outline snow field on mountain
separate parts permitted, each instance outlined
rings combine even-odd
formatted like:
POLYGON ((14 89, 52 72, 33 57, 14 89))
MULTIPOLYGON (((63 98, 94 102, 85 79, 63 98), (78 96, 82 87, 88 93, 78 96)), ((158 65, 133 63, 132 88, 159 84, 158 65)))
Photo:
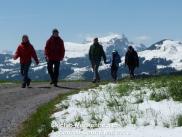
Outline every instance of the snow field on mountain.
POLYGON ((182 70, 182 55, 181 57, 182 49, 182 45, 179 41, 175 41, 167 40, 165 41, 164 41, 162 45, 156 45, 156 49, 154 50, 147 50, 140 52, 139 53, 139 57, 144 57, 146 62, 147 61, 152 60, 154 58, 161 58, 165 59, 172 62, 171 63, 169 66, 162 66, 158 65, 157 67, 159 68, 172 67, 176 69, 177 70, 182 70))

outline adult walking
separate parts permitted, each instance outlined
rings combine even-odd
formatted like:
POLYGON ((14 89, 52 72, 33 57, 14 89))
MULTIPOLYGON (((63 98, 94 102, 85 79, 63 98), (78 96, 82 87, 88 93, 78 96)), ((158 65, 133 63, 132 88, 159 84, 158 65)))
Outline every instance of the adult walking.
POLYGON ((20 69, 22 77, 23 77, 22 88, 26 88, 26 86, 29 87, 31 80, 28 75, 29 69, 31 65, 31 59, 33 58, 38 66, 39 62, 39 59, 38 61, 37 55, 35 51, 33 46, 32 45, 29 40, 29 37, 27 35, 23 35, 21 44, 19 45, 13 58, 14 58, 15 61, 16 59, 20 58, 21 69, 20 69))
POLYGON ((89 52, 89 57, 92 67, 94 74, 93 79, 93 83, 100 82, 99 69, 100 64, 101 62, 102 57, 103 59, 105 64, 106 62, 106 57, 105 53, 103 49, 103 46, 100 44, 99 43, 98 38, 94 38, 94 42, 93 43, 90 47, 89 52))
POLYGON ((131 78, 135 78, 134 71, 136 67, 139 67, 139 58, 137 53, 132 46, 129 46, 125 56, 125 63, 128 67, 130 76, 131 78))
POLYGON ((52 36, 47 40, 45 48, 45 57, 46 57, 48 73, 49 73, 51 80, 50 84, 54 84, 55 87, 59 86, 57 85, 59 76, 60 61, 62 61, 64 57, 65 53, 64 41, 63 41, 59 35, 59 31, 56 29, 55 28, 52 32, 52 36))

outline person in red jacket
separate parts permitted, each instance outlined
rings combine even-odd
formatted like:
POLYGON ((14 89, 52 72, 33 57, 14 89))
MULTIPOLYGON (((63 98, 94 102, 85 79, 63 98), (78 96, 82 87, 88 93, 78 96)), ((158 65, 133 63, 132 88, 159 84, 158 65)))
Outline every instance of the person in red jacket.
POLYGON ((55 28, 52 32, 52 36, 50 37, 46 43, 45 50, 45 55, 47 62, 48 73, 49 73, 51 79, 51 83, 49 84, 54 84, 55 87, 57 87, 58 80, 59 74, 60 61, 62 61, 64 57, 65 53, 64 42, 60 37, 59 35, 59 31, 56 29, 55 28))
POLYGON ((21 74, 23 78, 22 87, 22 88, 29 87, 31 80, 28 75, 28 73, 31 63, 31 58, 33 58, 38 66, 39 62, 39 60, 38 59, 35 51, 33 47, 29 41, 29 39, 27 35, 23 35, 22 39, 22 43, 19 45, 13 58, 14 58, 15 61, 16 59, 20 58, 21 70, 21 74))

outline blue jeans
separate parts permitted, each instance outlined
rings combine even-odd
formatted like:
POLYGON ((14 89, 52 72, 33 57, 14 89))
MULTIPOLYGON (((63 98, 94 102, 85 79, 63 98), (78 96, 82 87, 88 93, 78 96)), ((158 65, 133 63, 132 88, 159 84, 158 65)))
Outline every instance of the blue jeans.
POLYGON ((25 64, 21 64, 21 72, 23 83, 22 83, 25 87, 27 83, 27 82, 31 80, 30 79, 28 75, 29 69, 31 64, 31 60, 29 63, 25 64))
POLYGON ((98 70, 100 65, 100 61, 91 61, 92 67, 94 73, 93 80, 100 81, 100 78, 98 70))

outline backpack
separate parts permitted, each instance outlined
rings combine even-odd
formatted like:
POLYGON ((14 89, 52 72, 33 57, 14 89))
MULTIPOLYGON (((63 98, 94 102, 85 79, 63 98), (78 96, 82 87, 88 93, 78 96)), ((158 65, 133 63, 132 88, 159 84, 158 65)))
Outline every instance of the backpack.
POLYGON ((115 57, 115 63, 117 64, 121 63, 121 58, 119 54, 117 53, 115 57))

